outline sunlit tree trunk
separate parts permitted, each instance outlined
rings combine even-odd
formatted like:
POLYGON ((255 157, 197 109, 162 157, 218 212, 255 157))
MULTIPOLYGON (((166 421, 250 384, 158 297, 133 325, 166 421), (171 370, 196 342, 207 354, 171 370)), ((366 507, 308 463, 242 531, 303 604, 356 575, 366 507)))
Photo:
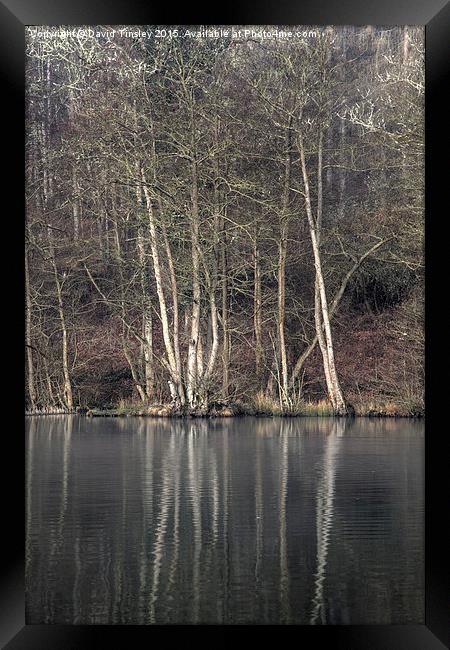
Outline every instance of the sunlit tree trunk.
MULTIPOLYGON (((320 129, 318 148, 317 190, 317 211, 316 222, 317 246, 320 250, 321 229, 322 223, 323 197, 323 182, 322 177, 323 155, 323 131, 320 129)), ((328 359, 327 349, 322 324, 322 313, 319 282, 317 272, 315 278, 315 295, 314 314, 316 330, 316 335, 323 359, 328 359)), ((334 409, 336 408, 333 389, 331 390, 332 383, 330 373, 329 363, 324 361, 324 371, 328 393, 334 409)))
MULTIPOLYGON (((171 246, 164 221, 164 212, 161 194, 157 193, 156 201, 158 206, 165 251, 169 272, 173 311, 172 344, 169 329, 169 322, 161 276, 161 267, 158 250, 158 244, 152 199, 143 172, 145 196, 149 215, 150 238, 156 284, 163 330, 163 336, 167 357, 170 376, 169 386, 175 408, 184 407, 186 400, 186 393, 184 384, 180 351, 179 320, 178 293, 176 275, 171 246)), ((158 167, 158 159, 156 147, 156 138, 153 115, 153 108, 150 102, 149 111, 151 142, 150 152, 154 187, 157 183, 158 167)))
MULTIPOLYGON (((178 398, 181 405, 185 405, 185 391, 182 376, 182 367, 180 349, 179 316, 178 295, 177 281, 170 243, 164 223, 162 223, 162 231, 167 260, 169 271, 172 297, 173 315, 173 340, 175 360, 176 369, 178 380, 178 398)), ((160 211, 162 214, 162 205, 160 200, 160 211)))
MULTIPOLYGON (((313 253, 316 276, 316 280, 320 297, 321 315, 324 327, 324 336, 326 348, 322 352, 325 376, 329 384, 327 387, 331 403, 336 414, 345 414, 347 410, 340 386, 335 365, 333 341, 331 331, 327 301, 320 254, 316 228, 312 212, 308 173, 306 166, 304 148, 302 135, 300 133, 298 139, 302 174, 305 192, 305 204, 313 253)), ((321 334, 321 326, 316 333, 319 338, 321 334)), ((322 169, 320 164, 318 172, 321 176, 322 169)))
POLYGON ((143 185, 143 189, 146 201, 149 222, 150 242, 153 263, 153 267, 160 310, 160 315, 167 361, 166 362, 173 384, 177 387, 181 384, 181 379, 177 373, 177 365, 170 335, 170 328, 165 297, 163 288, 162 275, 158 246, 156 229, 153 203, 150 191, 147 185, 144 169, 142 167, 141 172, 143 185))

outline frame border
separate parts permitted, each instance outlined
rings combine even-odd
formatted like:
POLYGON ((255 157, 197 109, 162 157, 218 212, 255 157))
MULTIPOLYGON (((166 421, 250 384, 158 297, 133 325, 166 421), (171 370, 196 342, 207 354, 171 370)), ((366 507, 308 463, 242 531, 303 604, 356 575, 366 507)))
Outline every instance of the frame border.
MULTIPOLYGON (((7 165, 4 198, 11 198, 10 210, 4 211, 5 242, 14 242, 14 261, 4 263, 3 303, 8 311, 7 345, 17 344, 17 350, 23 350, 24 279, 23 262, 24 222, 24 107, 25 29, 26 25, 91 24, 306 24, 363 25, 412 24, 425 26, 426 48, 426 276, 426 396, 427 406, 425 448, 426 506, 425 521, 425 624, 396 626, 262 626, 264 634, 274 631, 277 639, 293 627, 300 640, 312 643, 328 641, 337 650, 441 650, 450 645, 448 572, 450 540, 444 529, 444 514, 449 510, 443 483, 448 488, 448 448, 444 449, 445 436, 437 421, 437 414, 446 405, 445 385, 439 385, 433 377, 442 355, 442 346, 435 342, 446 342, 446 321, 439 312, 445 307, 439 281, 447 277, 444 265, 449 254, 437 220, 447 204, 448 158, 444 137, 448 130, 448 105, 444 100, 445 78, 448 74, 450 57, 450 4, 444 0, 412 0, 407 4, 385 0, 371 6, 370 1, 346 0, 334 5, 332 0, 304 0, 296 7, 293 0, 269 0, 257 7, 250 4, 229 0, 226 6, 200 13, 190 6, 191 16, 185 10, 172 15, 171 6, 144 5, 138 0, 97 0, 95 7, 84 0, 75 4, 42 0, 2 0, 0 4, 0 67, 6 86, 4 101, 6 112, 3 134, 9 140, 2 150, 7 165), (437 318, 432 317, 431 305, 435 301, 437 318)), ((159 632, 163 632, 165 641, 173 638, 171 633, 185 630, 197 639, 197 630, 221 628, 224 640, 238 627, 241 637, 242 626, 40 626, 25 625, 24 518, 23 512, 24 496, 25 442, 24 438, 23 365, 17 362, 17 352, 14 364, 6 365, 8 376, 8 410, 12 415, 10 426, 5 428, 4 457, 12 470, 3 487, 5 503, 3 540, 6 544, 0 582, 0 645, 7 650, 31 648, 98 648, 99 643, 115 648, 152 641, 159 632)))

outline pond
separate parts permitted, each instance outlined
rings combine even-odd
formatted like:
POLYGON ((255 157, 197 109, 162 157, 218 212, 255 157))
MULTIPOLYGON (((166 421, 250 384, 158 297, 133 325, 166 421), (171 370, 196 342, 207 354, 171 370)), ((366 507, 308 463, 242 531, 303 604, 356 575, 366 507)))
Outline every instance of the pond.
POLYGON ((187 419, 119 418, 86 418, 78 416, 26 417, 26 624, 173 624, 182 623, 249 624, 383 624, 424 623, 424 422, 406 419, 271 418, 187 419))

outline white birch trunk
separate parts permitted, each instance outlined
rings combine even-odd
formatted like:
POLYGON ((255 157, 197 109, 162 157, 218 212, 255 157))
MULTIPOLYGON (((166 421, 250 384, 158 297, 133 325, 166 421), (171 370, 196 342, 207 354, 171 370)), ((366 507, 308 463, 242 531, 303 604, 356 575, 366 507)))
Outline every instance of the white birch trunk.
POLYGON ((170 330, 166 304, 163 287, 162 276, 158 247, 157 238, 152 199, 147 184, 143 168, 141 168, 143 188, 146 201, 149 222, 150 242, 156 286, 159 303, 163 337, 167 359, 168 368, 173 379, 178 386, 180 378, 177 373, 176 362, 175 356, 170 335, 170 330))
MULTIPOLYGON (((322 270, 318 239, 312 211, 308 176, 305 159, 302 135, 299 135, 299 149, 302 173, 305 192, 305 204, 311 240, 313 251, 317 285, 320 298, 321 310, 321 315, 324 328, 326 352, 323 356, 325 376, 329 375, 330 385, 330 399, 336 414, 345 414, 347 410, 340 386, 335 365, 334 352, 326 294, 322 270)), ((321 327, 319 327, 319 331, 315 333, 319 337, 321 333, 321 327)), ((320 176, 322 170, 319 170, 320 176)))

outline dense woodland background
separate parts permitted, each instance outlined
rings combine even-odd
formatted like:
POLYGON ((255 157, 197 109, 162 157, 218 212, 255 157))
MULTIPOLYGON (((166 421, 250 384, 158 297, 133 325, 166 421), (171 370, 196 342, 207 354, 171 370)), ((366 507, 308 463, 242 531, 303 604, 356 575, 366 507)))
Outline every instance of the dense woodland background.
POLYGON ((326 401, 336 413, 347 412, 350 403, 359 412, 418 414, 424 411, 423 252, 424 162, 424 52, 422 27, 330 27, 317 29, 316 37, 287 39, 139 38, 104 34, 84 37, 48 38, 27 35, 26 242, 26 340, 27 404, 28 410, 140 404, 171 403, 177 410, 205 410, 212 402, 242 402, 262 411, 304 412, 309 402, 326 401))

